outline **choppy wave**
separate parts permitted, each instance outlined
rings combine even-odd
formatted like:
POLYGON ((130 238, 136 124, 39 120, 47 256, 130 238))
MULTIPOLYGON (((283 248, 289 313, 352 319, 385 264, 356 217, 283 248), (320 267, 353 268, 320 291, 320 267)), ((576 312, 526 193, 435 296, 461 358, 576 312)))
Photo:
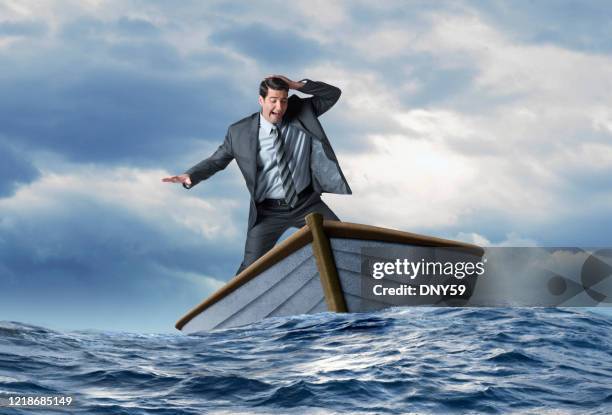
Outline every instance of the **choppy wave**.
POLYGON ((8 396, 72 396, 71 407, 0 407, 0 414, 156 414, 251 413, 298 414, 358 413, 393 414, 420 413, 568 413, 601 414, 612 413, 612 318, 579 310, 559 309, 519 309, 411 308, 368 314, 323 314, 272 319, 244 327, 191 336, 179 334, 141 334, 82 331, 60 332, 16 322, 0 322, 0 396, 6 406, 8 396))

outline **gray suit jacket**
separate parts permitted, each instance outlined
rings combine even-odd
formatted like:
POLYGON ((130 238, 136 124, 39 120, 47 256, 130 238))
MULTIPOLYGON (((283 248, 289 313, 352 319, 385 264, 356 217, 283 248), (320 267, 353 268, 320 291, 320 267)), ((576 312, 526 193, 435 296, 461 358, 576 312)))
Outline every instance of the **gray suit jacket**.
MULTIPOLYGON (((327 137, 317 118, 332 107, 342 94, 339 88, 320 82, 305 80, 306 82, 300 91, 313 96, 308 98, 301 98, 296 95, 289 97, 287 110, 284 116, 284 122, 289 122, 302 129, 312 138, 311 147, 311 177, 314 190, 319 194, 323 192, 342 194, 352 194, 327 137)), ((256 222, 257 214, 254 197, 255 191, 257 167, 259 111, 233 124, 229 127, 223 143, 219 147, 210 157, 200 162, 184 173, 189 174, 193 185, 184 187, 190 188, 226 167, 234 158, 242 173, 251 196, 248 229, 252 228, 256 222)))

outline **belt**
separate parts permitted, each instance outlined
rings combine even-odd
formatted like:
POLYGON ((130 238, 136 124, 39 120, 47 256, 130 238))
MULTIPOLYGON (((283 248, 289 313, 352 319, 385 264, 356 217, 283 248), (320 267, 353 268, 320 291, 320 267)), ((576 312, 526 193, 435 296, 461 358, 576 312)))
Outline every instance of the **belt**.
MULTIPOLYGON (((289 204, 283 199, 265 199, 258 203, 258 207, 259 206, 266 208, 290 208, 289 204)), ((307 187, 298 194, 298 204, 306 197, 310 196, 314 191, 312 185, 310 185, 307 187)))

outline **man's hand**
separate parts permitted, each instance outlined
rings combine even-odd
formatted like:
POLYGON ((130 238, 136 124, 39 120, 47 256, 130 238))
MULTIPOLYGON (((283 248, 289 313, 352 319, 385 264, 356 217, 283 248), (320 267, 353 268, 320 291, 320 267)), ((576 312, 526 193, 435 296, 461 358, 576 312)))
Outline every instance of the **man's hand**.
POLYGON ((183 174, 181 175, 173 176, 162 178, 162 182, 179 183, 185 184, 189 186, 191 186, 191 182, 190 177, 188 174, 183 174))
POLYGON ((299 90, 304 84, 305 83, 293 81, 286 77, 282 75, 270 75, 266 77, 266 79, 273 78, 279 78, 283 80, 288 84, 290 89, 299 90))

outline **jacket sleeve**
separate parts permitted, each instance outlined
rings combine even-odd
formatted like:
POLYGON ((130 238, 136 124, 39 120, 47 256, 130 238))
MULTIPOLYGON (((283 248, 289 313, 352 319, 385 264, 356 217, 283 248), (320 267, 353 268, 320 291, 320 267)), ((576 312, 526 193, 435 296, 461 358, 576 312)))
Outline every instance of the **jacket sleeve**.
POLYGON ((299 82, 307 81, 299 91, 303 93, 313 95, 312 97, 305 99, 305 101, 309 101, 313 108, 314 112, 317 117, 321 115, 331 108, 338 100, 341 94, 341 89, 323 82, 308 80, 310 79, 304 79, 299 82))
POLYGON ((219 171, 225 169, 230 162, 235 158, 232 150, 230 133, 229 128, 223 143, 218 148, 211 156, 195 165, 186 171, 185 174, 189 174, 192 184, 190 185, 182 184, 186 189, 190 189, 201 181, 207 179, 219 171))

